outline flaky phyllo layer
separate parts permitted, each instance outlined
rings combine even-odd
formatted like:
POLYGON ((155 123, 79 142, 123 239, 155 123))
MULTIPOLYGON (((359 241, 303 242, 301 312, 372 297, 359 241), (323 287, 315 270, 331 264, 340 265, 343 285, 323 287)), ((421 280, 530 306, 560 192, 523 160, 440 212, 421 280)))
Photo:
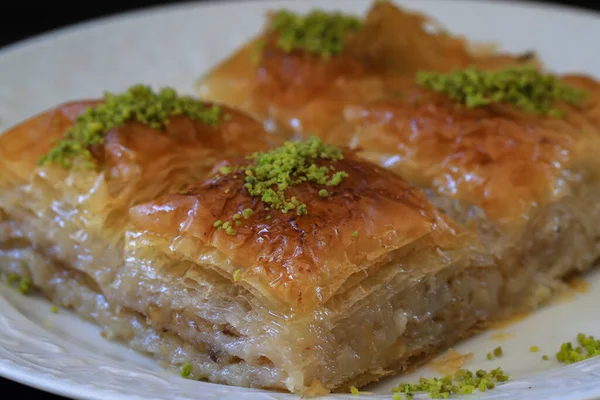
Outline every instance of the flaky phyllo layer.
POLYGON ((263 31, 200 78, 196 86, 198 94, 203 98, 237 107, 264 122, 267 127, 282 135, 293 135, 306 128, 298 117, 315 109, 326 114, 328 109, 315 105, 324 97, 338 102, 361 101, 378 98, 387 93, 398 96, 407 84, 412 83, 417 72, 422 70, 444 72, 474 66, 488 70, 518 65, 539 65, 534 53, 508 54, 495 52, 492 45, 478 46, 457 35, 452 34, 427 16, 398 7, 392 2, 374 2, 364 17, 314 10, 306 14, 298 14, 285 10, 275 10, 268 15, 263 31))
POLYGON ((590 77, 572 74, 560 76, 545 73, 534 56, 474 52, 464 39, 432 28, 425 17, 398 8, 390 2, 379 2, 372 7, 364 18, 316 11, 301 15, 286 11, 272 12, 262 33, 198 80, 198 92, 204 99, 217 99, 250 112, 267 126, 278 126, 283 133, 299 139, 317 136, 326 143, 355 149, 357 156, 392 171, 425 192, 429 200, 449 218, 476 234, 485 250, 502 260, 505 298, 519 299, 511 307, 542 302, 565 274, 590 268, 599 253, 597 244, 599 213, 598 198, 600 135, 599 83, 590 77))
POLYGON ((148 351, 143 338, 155 337, 152 353, 173 365, 190 364, 189 376, 231 384, 286 389, 297 392, 333 390, 351 384, 362 384, 415 365, 497 312, 498 275, 492 258, 484 254, 474 238, 441 215, 422 194, 397 176, 356 158, 351 152, 323 144, 316 138, 284 145, 263 153, 270 143, 256 122, 224 107, 182 103, 170 92, 155 93, 139 86, 120 96, 107 95, 102 102, 72 103, 37 116, 1 136, 2 263, 4 272, 27 279, 56 301, 105 326, 112 336, 122 338, 135 348, 148 351), (253 140, 235 140, 237 134, 254 130, 253 140), (230 158, 210 171, 219 152, 230 158), (188 361, 175 356, 182 345, 188 361), (118 114, 127 105, 128 114, 118 114))

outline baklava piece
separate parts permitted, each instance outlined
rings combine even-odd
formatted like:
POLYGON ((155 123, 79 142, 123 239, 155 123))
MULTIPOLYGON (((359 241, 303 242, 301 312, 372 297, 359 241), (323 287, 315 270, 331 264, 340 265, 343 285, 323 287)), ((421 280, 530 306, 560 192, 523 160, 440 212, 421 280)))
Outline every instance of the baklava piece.
POLYGON ((168 87, 157 93, 145 86, 135 86, 122 95, 107 94, 103 99, 67 103, 40 114, 12 128, 0 136, 0 273, 25 292, 31 287, 40 289, 57 304, 75 308, 83 316, 96 320, 107 329, 107 334, 119 336, 131 342, 132 346, 140 350, 162 353, 167 358, 177 354, 182 341, 173 336, 165 338, 161 347, 156 344, 162 334, 144 326, 145 317, 119 307, 107 292, 123 262, 124 235, 130 207, 165 193, 177 191, 186 183, 204 178, 219 158, 268 149, 270 140, 259 123, 241 113, 228 108, 201 102, 188 97, 181 97, 168 87))
POLYGON ((475 231, 489 251, 504 261, 506 284, 504 298, 516 308, 536 306, 561 285, 561 278, 590 268, 599 255, 600 219, 600 131, 599 84, 589 77, 574 75, 559 77, 520 67, 490 72, 471 67, 445 74, 428 71, 417 74, 414 85, 401 96, 386 95, 376 100, 339 102, 322 99, 322 104, 300 117, 305 130, 332 144, 349 146, 357 150, 358 155, 393 171, 427 192, 434 204, 447 215, 475 231))
POLYGON ((407 82, 412 82, 417 71, 423 69, 443 72, 474 65, 484 68, 495 69, 508 65, 527 64, 538 65, 534 54, 515 55, 476 51, 465 38, 452 35, 440 28, 426 16, 399 8, 391 2, 376 2, 364 18, 315 10, 305 15, 299 15, 286 10, 271 12, 264 31, 199 79, 197 85, 198 95, 208 100, 221 102, 244 110, 265 123, 267 129, 275 129, 280 133, 292 133, 298 129, 297 113, 314 100, 325 95, 330 98, 359 100, 377 97, 385 90, 401 91, 407 82))
POLYGON ((458 227, 436 210, 422 192, 413 188, 397 175, 355 157, 351 152, 327 145, 314 137, 305 141, 289 142, 275 149, 218 165, 214 176, 179 193, 169 194, 130 209, 131 228, 126 237, 126 266, 120 270, 113 289, 124 306, 146 316, 156 329, 170 330, 205 353, 189 360, 189 376, 224 383, 310 393, 346 390, 419 365, 498 314, 501 279, 495 260, 488 256, 471 233, 458 227))

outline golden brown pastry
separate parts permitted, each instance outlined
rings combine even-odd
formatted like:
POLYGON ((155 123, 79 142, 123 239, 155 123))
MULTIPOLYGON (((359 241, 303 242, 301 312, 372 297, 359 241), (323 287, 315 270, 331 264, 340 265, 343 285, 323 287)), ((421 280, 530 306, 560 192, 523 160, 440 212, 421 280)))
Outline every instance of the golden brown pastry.
POLYGON ((293 392, 345 390, 415 366, 467 334, 479 323, 499 314, 499 292, 502 282, 494 258, 487 256, 473 235, 450 222, 432 206, 422 192, 411 187, 398 176, 312 137, 306 141, 290 143, 254 157, 219 164, 214 177, 131 209, 132 226, 126 237, 127 266, 120 270, 114 286, 125 306, 147 316, 158 329, 171 329, 205 353, 189 360, 193 377, 248 386, 286 389, 293 392), (237 375, 226 376, 221 370, 235 370, 237 375))
MULTIPOLYGON (((433 203, 447 215, 477 232, 485 246, 506 265, 506 297, 525 296, 523 306, 533 306, 546 299, 553 289, 560 285, 560 279, 571 273, 588 270, 600 254, 597 239, 600 232, 599 178, 600 162, 597 155, 600 150, 598 86, 587 78, 574 75, 559 79, 528 70, 505 70, 497 73, 535 80, 538 90, 542 79, 550 79, 569 93, 587 93, 586 99, 572 103, 557 100, 546 113, 529 111, 508 102, 498 102, 469 108, 446 93, 438 92, 423 85, 416 85, 403 96, 384 96, 374 101, 341 103, 324 98, 310 106, 310 110, 299 118, 306 132, 317 135, 327 142, 350 146, 358 150, 359 155, 399 174, 415 185, 426 190, 433 203)), ((445 76, 459 77, 459 72, 445 76)), ((443 79, 437 74, 438 84, 443 79)))
POLYGON ((407 83, 412 83, 415 73, 420 70, 448 71, 473 65, 488 69, 517 64, 538 64, 534 54, 514 55, 478 50, 463 37, 455 36, 438 27, 426 16, 400 8, 391 2, 376 2, 363 20, 357 17, 315 10, 303 16, 283 10, 272 13, 263 32, 199 79, 196 87, 201 98, 228 104, 248 112, 262 121, 270 129, 277 129, 279 134, 298 129, 297 113, 310 102, 322 96, 344 100, 362 100, 379 97, 384 90, 401 91, 407 83))
POLYGON ((148 87, 136 86, 123 94, 106 96, 98 100, 67 103, 40 114, 10 129, 0 136, 0 274, 12 281, 19 281, 19 288, 25 293, 31 285, 40 289, 57 304, 72 307, 85 317, 93 319, 106 328, 106 335, 122 338, 136 349, 154 353, 168 362, 193 351, 173 334, 156 331, 145 325, 145 316, 122 308, 108 291, 123 261, 124 236, 130 207, 164 193, 177 192, 185 183, 204 178, 219 158, 268 149, 271 140, 256 121, 232 109, 178 96, 170 88, 154 93, 148 87))
POLYGON ((508 296, 523 297, 523 306, 533 306, 545 299, 568 273, 587 270, 599 254, 596 237, 600 229, 600 209, 596 204, 597 165, 599 114, 598 83, 589 77, 572 75, 559 78, 539 72, 536 58, 496 54, 478 55, 470 51, 466 40, 427 30, 424 17, 402 11, 388 1, 373 5, 364 22, 347 17, 317 13, 304 17, 331 24, 328 29, 309 31, 296 28, 299 15, 276 13, 260 39, 264 43, 258 65, 248 65, 250 46, 237 53, 199 81, 198 87, 205 99, 219 98, 227 102, 229 90, 241 88, 243 102, 236 103, 262 120, 286 128, 291 136, 304 138, 315 134, 326 142, 358 150, 358 155, 400 174, 412 184, 423 189, 438 208, 457 221, 474 229, 489 251, 502 259, 508 267, 504 274, 511 283, 504 288, 508 296), (561 98, 563 86, 583 89, 589 93, 584 102, 568 102, 561 98), (499 90, 507 84, 516 92, 499 90))

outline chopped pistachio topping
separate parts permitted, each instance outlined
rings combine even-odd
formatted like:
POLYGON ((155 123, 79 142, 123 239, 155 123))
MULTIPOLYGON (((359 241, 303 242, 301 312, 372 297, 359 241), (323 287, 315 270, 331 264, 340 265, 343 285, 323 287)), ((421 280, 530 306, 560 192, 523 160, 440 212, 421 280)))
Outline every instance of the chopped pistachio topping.
POLYGON ((51 312, 55 314, 58 313, 59 309, 59 307, 55 305, 53 305, 50 310, 51 312))
POLYGON ((231 236, 235 236, 238 232, 232 226, 239 227, 243 225, 241 219, 248 219, 253 215, 254 211, 250 208, 246 208, 240 213, 234 214, 231 218, 232 221, 226 221, 224 222, 220 220, 215 221, 213 224, 214 227, 218 228, 218 230, 225 230, 225 233, 231 236))
POLYGON ((222 230, 221 229, 225 230, 225 233, 230 236, 235 236, 237 232, 235 230, 232 225, 232 222, 228 221, 227 221, 222 224, 222 225, 218 227, 218 230, 222 230))
POLYGON ((188 362, 183 365, 181 369, 180 374, 183 378, 189 378, 192 372, 192 367, 190 363, 188 362))
POLYGON ((556 359, 560 362, 570 364, 600 355, 600 340, 596 340, 593 336, 588 336, 582 333, 577 335, 577 341, 578 345, 574 346, 570 341, 562 344, 559 352, 556 353, 556 359))
POLYGON ((482 370, 478 370, 474 373, 471 371, 462 369, 456 372, 454 376, 450 375, 440 378, 432 378, 428 379, 421 377, 418 384, 402 383, 391 391, 395 393, 403 393, 406 397, 411 398, 415 393, 424 392, 434 399, 443 398, 448 398, 454 394, 472 394, 477 390, 483 392, 494 388, 498 382, 508 381, 508 377, 499 367, 489 372, 482 370))
POLYGON ((501 346, 498 347, 493 350, 493 352, 494 356, 499 357, 501 357, 503 354, 503 350, 501 346))
POLYGON ((359 395, 360 392, 359 391, 355 386, 351 386, 350 389, 351 394, 355 395, 359 395))
POLYGON ((27 295, 30 291, 33 284, 32 280, 28 278, 23 277, 16 273, 10 273, 7 280, 7 285, 11 286, 16 284, 16 287, 22 294, 27 295))
POLYGON ((531 352, 535 353, 539 352, 539 347, 537 346, 531 346, 530 349, 531 352))
POLYGON ((149 86, 135 85, 122 94, 104 93, 104 103, 89 108, 76 119, 75 124, 64 133, 63 137, 47 154, 40 158, 39 165, 45 165, 55 163, 66 168, 71 167, 75 159, 81 157, 85 162, 86 167, 92 167, 92 155, 88 147, 103 144, 107 132, 128 122, 134 120, 145 124, 155 129, 164 129, 169 122, 169 118, 178 115, 184 115, 209 125, 216 125, 220 120, 222 113, 222 108, 215 106, 209 107, 204 103, 189 96, 178 96, 175 90, 171 88, 163 88, 156 94, 149 86))
POLYGON ((354 238, 358 237, 358 231, 354 231, 352 234, 353 239, 354 238))
POLYGON ((7 280, 8 285, 13 285, 13 284, 18 282, 21 278, 17 273, 10 273, 7 280))
POLYGON ((420 71, 417 75, 417 83, 426 88, 439 93, 443 93, 463 104, 470 109, 495 103, 510 104, 527 112, 558 117, 562 116, 562 112, 554 107, 555 102, 563 102, 571 104, 577 104, 583 99, 585 92, 567 85, 555 76, 541 73, 530 67, 512 67, 496 71, 486 71, 470 67, 464 70, 455 71, 447 74, 441 74, 436 72, 420 71))
POLYGON ((321 10, 314 10, 305 15, 299 15, 287 10, 280 10, 274 14, 268 29, 278 34, 276 45, 280 49, 286 52, 290 52, 294 50, 302 50, 319 55, 324 59, 328 59, 332 56, 342 52, 346 35, 351 32, 361 30, 362 24, 359 18, 337 12, 325 12, 321 10))
POLYGON ((219 167, 219 172, 224 175, 228 175, 232 170, 230 167, 224 166, 220 168, 219 167))
MULTIPOLYGON (((319 167, 315 162, 319 159, 335 161, 343 159, 342 151, 338 148, 322 143, 318 138, 312 137, 303 142, 286 142, 282 146, 266 152, 255 153, 247 158, 252 161, 249 165, 232 167, 225 171, 221 171, 224 175, 235 169, 234 180, 238 172, 243 175, 245 182, 244 186, 251 196, 259 197, 265 205, 265 211, 278 210, 285 213, 295 209, 297 216, 308 215, 308 210, 306 204, 301 204, 296 197, 286 197, 286 188, 305 182, 309 182, 330 187, 340 185, 348 175, 345 171, 340 171, 330 174, 335 168, 323 166, 319 167)), ((232 221, 214 221, 213 226, 219 230, 225 230, 226 234, 234 236, 238 233, 232 228, 242 226, 242 219, 247 220, 253 216, 255 212, 252 208, 246 208, 232 216, 232 221)), ((326 189, 320 189, 318 193, 322 198, 330 195, 326 189)), ((272 215, 267 215, 265 219, 270 220, 272 215)))
POLYGON ((237 269, 234 271, 233 278, 235 282, 240 281, 241 277, 241 270, 239 269, 237 269))
POLYGON ((490 352, 488 352, 486 357, 487 357, 488 360, 492 360, 493 358, 493 354, 490 352))
POLYGON ((542 359, 547 361, 548 359, 549 361, 549 357, 547 355, 543 355, 542 358, 542 359))
POLYGON ((20 279, 18 283, 18 289, 21 294, 25 295, 29 294, 30 291, 33 283, 30 279, 26 278, 20 278, 20 279))
MULTIPOLYGON (((307 207, 305 204, 302 204, 297 207, 297 215, 299 216, 308 214, 307 207)), ((269 218, 271 217, 269 216, 268 216, 269 218)))
MULTIPOLYGON (((287 188, 305 182, 310 182, 321 185, 332 186, 338 186, 348 174, 342 171, 337 172, 331 177, 330 169, 325 166, 318 167, 315 162, 319 159, 335 161, 342 160, 344 156, 339 148, 323 143, 317 137, 312 137, 305 141, 292 142, 288 141, 281 146, 266 152, 255 153, 250 158, 254 162, 246 167, 245 187, 251 196, 260 197, 268 208, 279 210, 284 213, 302 206, 295 197, 287 198, 285 194, 287 188)), ((305 207, 301 207, 302 212, 307 211, 305 207)))

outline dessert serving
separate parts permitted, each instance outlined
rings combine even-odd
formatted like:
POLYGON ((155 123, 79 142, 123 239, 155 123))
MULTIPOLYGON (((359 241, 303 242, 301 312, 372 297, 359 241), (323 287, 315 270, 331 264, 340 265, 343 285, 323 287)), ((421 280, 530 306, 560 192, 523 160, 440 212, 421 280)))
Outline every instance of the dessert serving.
MULTIPOLYGON (((598 128, 598 84, 589 78, 576 75, 557 77, 525 68, 512 68, 491 72, 470 68, 445 74, 427 72, 419 73, 413 86, 406 88, 404 96, 386 96, 370 101, 358 101, 322 107, 328 112, 299 117, 306 129, 330 143, 355 147, 360 156, 393 171, 427 192, 429 198, 441 211, 463 225, 475 231, 489 251, 504 261, 506 278, 511 282, 506 288, 505 297, 522 297, 525 310, 544 302, 561 285, 561 279, 575 272, 583 272, 590 268, 599 254, 597 238, 600 233, 600 216, 598 182, 600 139, 598 128)), ((326 98, 321 103, 331 104, 326 98)))
MULTIPOLYGON (((262 32, 197 80, 198 98, 139 84, 97 99, 68 102, 32 117, 0 134, 0 278, 24 293, 35 292, 99 325, 105 338, 119 340, 186 378, 230 385, 297 393, 304 396, 341 392, 357 394, 368 383, 414 370, 442 352, 500 320, 538 308, 566 286, 565 279, 591 269, 600 253, 600 131, 600 83, 588 76, 547 72, 534 53, 503 53, 449 33, 427 17, 379 0, 361 17, 316 9, 302 15, 284 9, 269 12, 262 32)), ((509 378, 498 367, 490 372, 460 370, 454 375, 397 386, 396 397, 423 391, 439 397, 490 389, 509 378)), ((597 356, 598 341, 585 335, 577 338, 585 351, 564 346, 559 362, 597 356)), ((453 352, 460 365, 469 357, 453 352)), ((488 358, 501 356, 499 346, 488 358)))
POLYGON ((375 2, 364 18, 337 12, 333 13, 316 10, 301 15, 287 10, 278 10, 270 13, 263 31, 200 78, 195 86, 200 96, 237 107, 264 121, 266 127, 283 135, 305 130, 297 117, 323 96, 343 102, 379 98, 383 90, 392 93, 402 92, 405 85, 414 81, 414 75, 421 70, 445 72, 474 65, 486 69, 496 69, 513 65, 525 65, 538 66, 539 62, 533 53, 515 55, 497 52, 489 45, 476 45, 459 36, 452 35, 426 16, 400 8, 389 1, 375 2))
POLYGON ((173 356, 180 340, 160 331, 153 334, 163 336, 164 345, 158 346, 152 342, 143 317, 121 308, 118 298, 110 289, 124 261, 124 235, 127 228, 129 207, 150 200, 163 193, 180 190, 185 183, 205 177, 219 158, 267 149, 271 140, 256 121, 230 108, 205 103, 188 97, 178 96, 174 90, 166 88, 157 93, 144 86, 135 86, 122 94, 106 94, 103 99, 67 103, 40 114, 14 127, 0 136, 0 266, 4 277, 26 292, 32 287, 39 288, 57 304, 74 308, 83 316, 97 321, 106 328, 105 335, 121 337, 139 350, 159 353, 164 359, 173 356))
POLYGON ((402 11, 388 1, 374 4, 364 22, 355 17, 315 11, 305 15, 282 11, 273 14, 264 33, 257 40, 265 44, 252 59, 247 53, 258 46, 252 42, 197 81, 198 93, 206 99, 221 99, 255 114, 268 128, 274 121, 293 137, 319 136, 324 142, 356 149, 357 155, 395 172, 424 191, 439 210, 478 235, 487 251, 503 260, 503 274, 508 283, 503 298, 520 298, 514 309, 528 310, 547 300, 567 275, 589 269, 599 254, 597 240, 600 229, 597 155, 599 147, 598 82, 587 76, 571 74, 557 77, 544 71, 534 55, 484 54, 469 53, 465 40, 426 31, 423 17, 402 11), (384 34, 385 28, 398 30, 397 35, 384 34), (239 89, 243 96, 227 97, 239 89), (400 19, 414 22, 401 25, 400 19))
POLYGON ((499 313, 499 290, 501 283, 495 259, 487 255, 474 236, 446 219, 423 195, 398 176, 315 138, 294 142, 262 152, 268 141, 258 123, 232 110, 180 97, 168 89, 157 94, 144 87, 135 87, 123 95, 107 95, 101 103, 71 103, 33 118, 2 136, 2 269, 9 274, 18 274, 22 291, 33 285, 62 306, 71 307, 105 327, 105 333, 176 367, 186 367, 184 375, 224 383, 308 393, 321 393, 361 384, 413 367, 499 313), (214 162, 218 150, 230 161, 214 162), (215 174, 208 175, 208 164, 215 164, 215 174))
POLYGON ((502 282, 494 259, 484 253, 474 236, 445 219, 420 192, 395 175, 312 137, 222 165, 213 178, 132 208, 127 244, 127 262, 116 280, 127 306, 146 315, 162 329, 175 329, 180 336, 206 351, 206 355, 190 360, 193 377, 215 377, 222 382, 316 394, 358 386, 422 363, 438 350, 475 330, 477 325, 499 314, 499 290, 502 282))

